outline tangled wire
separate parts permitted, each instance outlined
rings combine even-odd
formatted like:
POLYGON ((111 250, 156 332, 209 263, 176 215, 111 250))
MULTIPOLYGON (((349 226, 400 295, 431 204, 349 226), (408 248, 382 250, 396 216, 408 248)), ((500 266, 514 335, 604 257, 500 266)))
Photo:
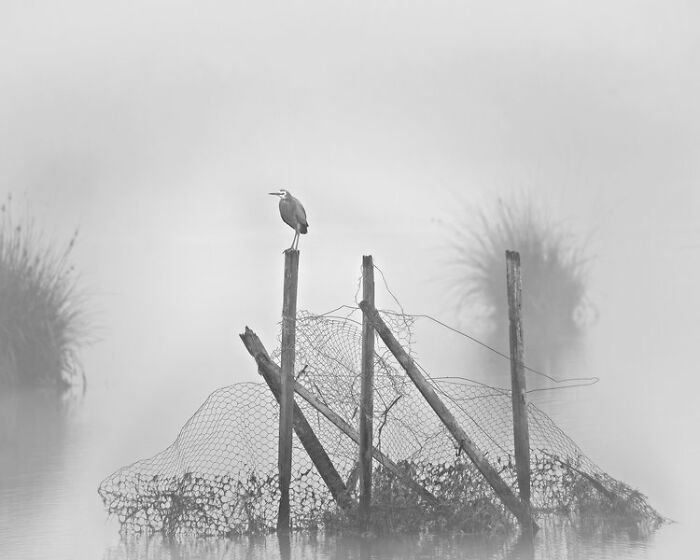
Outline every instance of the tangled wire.
MULTIPOLYGON (((266 384, 240 383, 214 391, 186 423, 174 443, 159 454, 120 469, 102 481, 98 490, 109 513, 117 516, 124 532, 160 532, 166 534, 231 535, 268 533, 275 529, 279 494, 277 469, 278 405, 266 384)), ((397 465, 402 477, 374 462, 372 524, 377 532, 450 531, 468 533, 509 531, 516 523, 482 475, 463 453, 385 346, 378 339, 375 351, 374 445, 397 465), (408 477, 428 492, 419 492, 404 483, 408 477)), ((545 413, 530 403, 531 499, 535 513, 562 515, 581 520, 603 518, 624 524, 656 525, 663 520, 642 495, 599 469, 545 413)), ((301 311, 297 320, 297 381, 351 425, 357 425, 359 413, 361 326, 350 317, 320 316, 301 311)), ((517 488, 513 443, 511 392, 470 381, 429 381, 466 432, 512 490, 517 488)), ((356 525, 355 511, 340 510, 300 443, 295 436, 290 496, 292 530, 342 530, 356 525)), ((297 402, 353 497, 357 498, 358 451, 356 443, 301 397, 297 402)), ((412 316, 383 312, 382 316, 405 348, 411 349, 412 316)))

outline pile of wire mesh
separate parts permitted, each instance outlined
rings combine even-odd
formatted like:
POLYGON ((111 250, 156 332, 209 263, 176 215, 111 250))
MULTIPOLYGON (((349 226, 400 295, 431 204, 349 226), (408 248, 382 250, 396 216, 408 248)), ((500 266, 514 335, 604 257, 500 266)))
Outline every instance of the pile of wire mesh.
MULTIPOLYGON (((160 532, 164 534, 230 535, 266 533, 275 530, 279 498, 277 464, 279 407, 266 383, 239 383, 214 391, 184 426, 174 443, 159 454, 120 469, 100 483, 99 491, 108 512, 117 516, 124 532, 160 532)), ((385 346, 377 339, 375 358, 374 445, 403 470, 401 478, 375 461, 372 494, 372 527, 379 532, 447 531, 473 533, 509 531, 516 523, 484 478, 466 456, 385 346), (418 492, 404 483, 408 476, 428 492, 418 492)), ((605 519, 627 524, 656 525, 663 520, 642 495, 599 469, 543 411, 529 404, 532 506, 537 514, 562 514, 574 519, 605 519)), ((301 312, 297 319, 296 380, 351 425, 359 424, 361 325, 351 317, 322 316, 301 312)), ((479 449, 517 495, 510 391, 475 383, 430 380, 434 388, 479 449)), ((295 434, 290 498, 292 530, 340 530, 355 526, 355 511, 340 510, 295 434)), ((357 498, 358 451, 356 443, 298 395, 295 399, 347 486, 350 496, 357 498)), ((412 316, 382 311, 382 316, 406 350, 411 351, 412 316)))

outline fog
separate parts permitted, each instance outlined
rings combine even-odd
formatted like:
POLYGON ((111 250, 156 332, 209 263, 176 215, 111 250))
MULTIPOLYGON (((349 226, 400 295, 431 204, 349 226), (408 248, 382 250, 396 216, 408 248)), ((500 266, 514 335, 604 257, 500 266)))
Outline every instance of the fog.
MULTIPOLYGON (((451 224, 464 223, 474 208, 523 193, 576 233, 592 256, 589 292, 602 316, 586 342, 604 371, 575 367, 602 380, 583 400, 612 410, 623 405, 628 414, 608 438, 624 437, 630 450, 654 442, 652 457, 664 451, 660 440, 692 462, 700 457, 684 440, 700 419, 688 395, 697 385, 693 369, 700 272, 700 72, 697 5, 690 2, 591 2, 578 6, 557 2, 256 2, 7 2, 0 11, 0 193, 12 193, 17 212, 30 214, 60 246, 79 227, 74 261, 86 291, 93 343, 82 352, 90 391, 106 392, 111 404, 86 402, 86 407, 110 406, 114 417, 100 427, 113 439, 117 461, 128 462, 166 446, 186 419, 213 389, 232 382, 258 379, 254 365, 236 336, 248 324, 273 348, 281 309, 283 251, 294 233, 281 222, 271 191, 284 186, 304 202, 311 229, 301 240, 299 308, 322 312, 354 301, 362 255, 371 253, 405 310, 430 314, 466 328, 475 327, 457 309, 448 288, 461 280, 450 269, 451 224), (648 400, 621 402, 626 386, 635 382, 648 400)), ((663 474, 672 468, 665 459, 650 459, 652 473, 621 457, 615 467, 632 470, 635 484, 659 485, 652 497, 673 509, 684 499, 663 474)), ((602 421, 584 415, 574 429, 593 453, 609 446, 602 421)), ((393 305, 390 294, 380 289, 378 305, 393 305)), ((422 351, 429 362, 438 353, 427 346, 422 351)))

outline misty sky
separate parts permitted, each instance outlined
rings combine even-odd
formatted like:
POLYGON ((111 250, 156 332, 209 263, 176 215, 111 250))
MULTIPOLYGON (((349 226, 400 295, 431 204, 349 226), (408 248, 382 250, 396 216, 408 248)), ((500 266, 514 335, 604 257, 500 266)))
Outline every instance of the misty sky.
MULTIPOLYGON (((231 382, 257 379, 255 367, 236 335, 249 324, 272 350, 281 313, 283 252, 294 234, 279 218, 276 200, 265 193, 285 186, 305 203, 311 230, 300 241, 299 308, 320 312, 353 302, 363 254, 372 254, 406 309, 465 326, 448 289, 455 281, 449 266, 450 224, 468 224, 474 210, 500 197, 525 196, 575 232, 592 255, 589 289, 601 317, 587 340, 594 371, 556 372, 601 377, 601 383, 578 393, 555 392, 561 407, 580 406, 582 421, 562 427, 592 455, 673 513, 675 498, 691 497, 700 448, 691 449, 700 411, 691 398, 696 394, 700 255, 700 10, 692 1, 482 2, 404 1, 300 2, 29 0, 0 0, 0 197, 13 192, 16 214, 29 213, 58 244, 67 243, 76 226, 81 230, 73 259, 86 291, 96 342, 83 353, 90 395, 107 394, 108 398, 87 400, 80 414, 103 419, 97 428, 117 466, 162 449, 212 390, 231 382), (106 413, 89 415, 90 407, 105 407, 106 413)), ((451 341, 423 335, 420 358, 459 361, 451 341)), ((388 292, 379 286, 378 305, 392 305, 388 292)))
POLYGON ((445 294, 445 249, 450 240, 444 224, 467 219, 461 205, 489 204, 495 197, 524 192, 585 236, 610 277, 599 297, 614 297, 627 276, 644 276, 642 290, 672 274, 690 287, 700 267, 700 157, 700 71, 697 4, 690 2, 341 2, 3 1, 0 10, 0 194, 12 192, 19 208, 34 215, 50 235, 67 240, 75 227, 81 227, 75 262, 90 293, 101 340, 86 358, 96 380, 106 370, 144 382, 150 377, 196 374, 207 391, 229 380, 256 378, 254 368, 235 336, 246 324, 262 333, 271 348, 281 306, 282 252, 294 234, 280 220, 270 190, 286 186, 306 204, 311 233, 301 239, 300 307, 322 311, 353 300, 362 254, 372 253, 409 311, 438 313, 450 320, 451 301, 445 294))

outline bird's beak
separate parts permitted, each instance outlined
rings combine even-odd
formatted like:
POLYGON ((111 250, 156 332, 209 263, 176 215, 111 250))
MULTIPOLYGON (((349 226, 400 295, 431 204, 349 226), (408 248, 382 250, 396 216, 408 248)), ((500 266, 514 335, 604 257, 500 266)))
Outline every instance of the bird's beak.
POLYGON ((267 193, 271 195, 280 196, 281 193, 277 192, 270 192, 272 193, 267 193))

